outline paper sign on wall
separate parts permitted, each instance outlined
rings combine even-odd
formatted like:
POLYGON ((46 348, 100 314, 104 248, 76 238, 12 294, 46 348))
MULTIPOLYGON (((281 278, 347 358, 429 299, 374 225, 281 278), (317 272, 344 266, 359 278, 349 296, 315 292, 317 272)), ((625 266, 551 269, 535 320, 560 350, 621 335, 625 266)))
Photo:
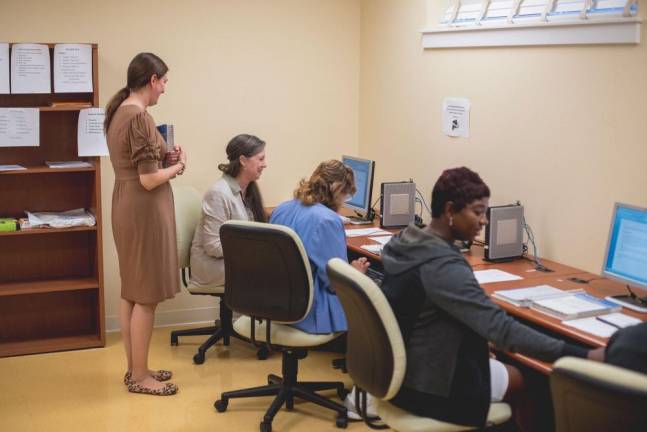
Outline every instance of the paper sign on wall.
POLYGON ((92 46, 88 44, 57 44, 54 49, 54 92, 59 93, 76 93, 83 92, 90 93, 93 91, 92 80, 92 46))
POLYGON ((108 156, 108 151, 105 134, 103 129, 105 116, 105 112, 103 108, 90 108, 80 110, 78 124, 78 133, 77 137, 78 143, 78 156, 108 156))
POLYGON ((469 137, 470 107, 470 101, 465 98, 445 98, 443 102, 443 112, 442 116, 443 126, 443 131, 447 136, 462 137, 469 137))
POLYGON ((50 64, 50 60, 49 49, 47 45, 39 44, 13 44, 11 54, 11 92, 15 94, 51 93, 50 64))
POLYGON ((0 94, 9 94, 9 43, 0 43, 0 94))
POLYGON ((30 147, 39 146, 39 109, 35 108, 0 108, 0 147, 30 147))

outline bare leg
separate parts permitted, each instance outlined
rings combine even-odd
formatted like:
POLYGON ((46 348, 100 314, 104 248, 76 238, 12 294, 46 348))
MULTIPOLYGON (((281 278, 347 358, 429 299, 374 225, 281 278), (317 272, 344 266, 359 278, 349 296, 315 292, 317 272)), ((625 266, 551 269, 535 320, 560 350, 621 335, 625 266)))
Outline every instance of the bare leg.
POLYGON ((163 388, 164 384, 157 381, 151 377, 148 366, 148 356, 150 343, 154 320, 154 314, 157 304, 134 304, 130 326, 130 331, 132 354, 132 379, 139 384, 145 387, 153 389, 163 388))
POLYGON ((527 391, 523 376, 520 371, 515 367, 504 363, 509 378, 508 387, 504 396, 504 400, 512 405, 513 409, 514 418, 517 425, 522 431, 526 432, 533 431, 533 427, 536 423, 537 411, 536 407, 527 391))
POLYGON ((133 309, 134 303, 122 298, 120 301, 120 319, 121 333, 123 341, 127 359, 127 371, 132 371, 133 364, 132 359, 131 339, 130 330, 133 309))

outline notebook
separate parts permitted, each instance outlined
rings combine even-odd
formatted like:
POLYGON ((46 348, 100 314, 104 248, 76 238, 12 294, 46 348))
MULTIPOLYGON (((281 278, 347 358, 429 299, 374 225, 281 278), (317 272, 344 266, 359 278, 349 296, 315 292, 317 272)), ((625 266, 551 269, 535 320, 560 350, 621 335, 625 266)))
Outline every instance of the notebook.
POLYGON ((559 289, 549 285, 539 285, 531 287, 515 289, 494 291, 492 297, 515 305, 521 307, 530 307, 531 301, 550 298, 571 294, 575 292, 583 292, 582 290, 566 291, 559 289))
POLYGON ((616 304, 603 299, 598 298, 583 292, 580 293, 568 294, 561 296, 536 300, 532 301, 530 307, 535 310, 563 320, 587 317, 605 314, 618 311, 622 308, 616 304))

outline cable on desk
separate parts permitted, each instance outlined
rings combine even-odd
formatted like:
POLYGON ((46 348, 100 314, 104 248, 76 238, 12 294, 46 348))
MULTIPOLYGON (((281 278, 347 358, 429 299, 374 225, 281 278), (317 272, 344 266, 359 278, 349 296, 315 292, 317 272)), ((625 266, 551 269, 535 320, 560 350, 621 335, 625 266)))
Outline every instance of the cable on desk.
POLYGON ((599 280, 603 280, 608 278, 605 277, 596 277, 588 279, 585 279, 577 277, 570 277, 566 280, 576 283, 581 284, 587 284, 592 281, 599 280))

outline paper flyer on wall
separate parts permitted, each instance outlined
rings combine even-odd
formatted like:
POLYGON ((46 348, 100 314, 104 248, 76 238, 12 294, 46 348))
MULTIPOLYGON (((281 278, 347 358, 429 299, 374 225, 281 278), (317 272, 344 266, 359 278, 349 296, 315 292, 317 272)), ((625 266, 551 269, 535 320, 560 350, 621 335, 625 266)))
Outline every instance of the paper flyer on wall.
POLYGON ((0 43, 0 94, 9 94, 10 90, 9 83, 9 43, 0 43))
POLYGON ((27 94, 36 93, 38 94, 51 93, 50 64, 50 57, 48 45, 38 44, 13 44, 11 52, 11 92, 14 94, 27 94))
POLYGON ((0 147, 32 147, 39 146, 39 109, 35 108, 0 108, 0 147))
POLYGON ((89 108, 80 110, 77 130, 78 156, 108 156, 108 151, 105 134, 103 129, 105 116, 105 112, 103 108, 89 108))
POLYGON ((465 98, 451 98, 449 97, 444 99, 443 104, 442 123, 443 121, 443 131, 446 135, 456 137, 469 137, 470 121, 470 101, 465 98))
POLYGON ((88 44, 57 44, 54 49, 54 93, 90 93, 93 91, 92 78, 92 46, 88 44))

